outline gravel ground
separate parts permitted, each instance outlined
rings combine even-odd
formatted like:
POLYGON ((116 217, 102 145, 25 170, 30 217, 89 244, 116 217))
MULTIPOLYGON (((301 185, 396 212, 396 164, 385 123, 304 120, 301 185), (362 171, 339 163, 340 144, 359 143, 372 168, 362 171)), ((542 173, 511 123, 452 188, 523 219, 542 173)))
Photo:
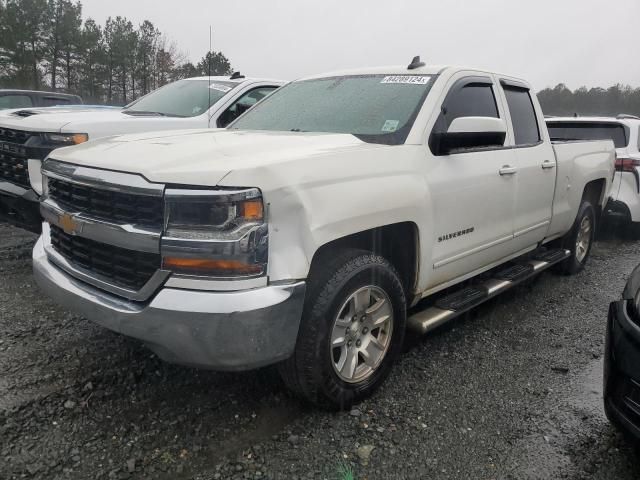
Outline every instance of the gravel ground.
POLYGON ((605 420, 601 405, 601 365, 607 304, 619 296, 629 274, 639 261, 640 243, 611 238, 598 242, 587 270, 569 279, 548 273, 490 302, 450 326, 427 337, 409 340, 406 352, 380 393, 350 412, 332 413, 311 410, 288 395, 272 368, 238 375, 201 371, 164 364, 137 342, 118 336, 60 308, 40 294, 31 276, 30 248, 35 237, 0 224, 0 424, 0 479, 126 479, 313 478, 342 479, 351 471, 357 479, 411 478, 446 479, 546 479, 553 478, 640 479, 640 455, 631 451, 605 420))

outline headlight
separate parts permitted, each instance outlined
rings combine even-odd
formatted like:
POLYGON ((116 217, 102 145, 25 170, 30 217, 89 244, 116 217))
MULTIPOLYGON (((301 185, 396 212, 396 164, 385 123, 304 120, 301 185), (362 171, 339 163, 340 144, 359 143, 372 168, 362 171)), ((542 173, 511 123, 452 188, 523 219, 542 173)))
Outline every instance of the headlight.
POLYGON ((242 189, 197 190, 177 189, 167 189, 165 193, 165 227, 161 245, 161 252, 163 259, 163 268, 178 274, 222 278, 254 277, 266 274, 268 250, 268 240, 262 196, 258 188, 242 189))
POLYGON ((76 145, 87 142, 89 138, 87 133, 83 133, 46 133, 42 135, 46 142, 58 146, 69 146, 76 145))

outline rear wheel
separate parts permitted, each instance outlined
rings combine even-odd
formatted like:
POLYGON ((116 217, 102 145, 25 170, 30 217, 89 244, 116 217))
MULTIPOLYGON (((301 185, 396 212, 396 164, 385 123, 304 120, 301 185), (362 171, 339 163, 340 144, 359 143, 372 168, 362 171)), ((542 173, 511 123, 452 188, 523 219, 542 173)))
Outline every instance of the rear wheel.
POLYGON ((583 200, 578 212, 577 218, 570 232, 569 231, 561 241, 561 247, 571 251, 571 256, 559 264, 556 269, 560 273, 566 275, 572 275, 580 272, 586 264, 594 241, 596 228, 596 216, 594 206, 587 200, 583 200))
POLYGON ((395 360, 401 351, 406 324, 406 309, 404 291, 397 273, 391 264, 383 257, 362 250, 350 249, 342 254, 319 261, 310 276, 304 311, 294 355, 280 366, 281 377, 293 391, 316 405, 329 408, 346 408, 370 395, 381 385, 388 375, 395 360))

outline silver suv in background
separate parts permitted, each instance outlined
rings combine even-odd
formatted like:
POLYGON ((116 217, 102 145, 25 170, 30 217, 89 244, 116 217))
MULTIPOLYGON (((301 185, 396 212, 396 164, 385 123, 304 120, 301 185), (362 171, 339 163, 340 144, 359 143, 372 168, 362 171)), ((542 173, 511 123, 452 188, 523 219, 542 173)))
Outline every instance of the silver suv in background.
POLYGON ((611 197, 605 209, 605 213, 609 219, 616 219, 630 225, 635 233, 640 232, 640 117, 629 115, 620 115, 616 117, 549 117, 546 121, 552 140, 600 140, 609 139, 614 142, 617 154, 614 180, 611 192, 611 197))

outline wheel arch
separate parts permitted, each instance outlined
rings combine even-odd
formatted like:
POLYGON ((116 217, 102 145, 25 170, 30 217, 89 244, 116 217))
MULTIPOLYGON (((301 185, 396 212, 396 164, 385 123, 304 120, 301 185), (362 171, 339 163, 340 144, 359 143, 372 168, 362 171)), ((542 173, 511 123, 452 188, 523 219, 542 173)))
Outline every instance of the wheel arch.
POLYGON ((372 228, 332 240, 322 245, 315 251, 311 263, 309 275, 313 275, 314 268, 321 264, 329 256, 333 256, 344 249, 357 248, 381 255, 389 261, 397 271, 404 287, 408 303, 411 304, 417 289, 419 275, 420 243, 418 226, 413 222, 407 221, 372 228))
POLYGON ((606 179, 600 178, 588 182, 585 186, 583 192, 581 203, 587 199, 592 204, 596 211, 596 220, 599 224, 606 201, 606 179))

